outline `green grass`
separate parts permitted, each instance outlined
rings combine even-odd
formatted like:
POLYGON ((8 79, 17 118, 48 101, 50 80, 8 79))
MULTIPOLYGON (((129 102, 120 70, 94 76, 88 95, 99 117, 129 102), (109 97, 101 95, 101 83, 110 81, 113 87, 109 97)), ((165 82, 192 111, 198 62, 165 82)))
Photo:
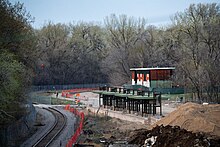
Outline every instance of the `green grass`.
MULTIPOLYGON (((75 101, 67 100, 59 99, 51 97, 51 105, 64 105, 71 104, 76 105, 75 101)), ((78 105, 82 105, 84 103, 79 102, 78 105)))
POLYGON ((71 104, 75 104, 75 102, 70 100, 64 100, 55 98, 51 98, 51 105, 64 105, 71 104))

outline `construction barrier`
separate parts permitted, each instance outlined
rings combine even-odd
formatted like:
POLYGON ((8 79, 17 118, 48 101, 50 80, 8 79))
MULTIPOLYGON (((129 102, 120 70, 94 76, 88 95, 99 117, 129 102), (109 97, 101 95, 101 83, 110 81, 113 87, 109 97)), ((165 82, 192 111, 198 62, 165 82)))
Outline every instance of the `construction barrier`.
POLYGON ((75 143, 76 145, 76 142, 81 133, 81 132, 83 128, 84 117, 84 113, 83 112, 79 112, 77 109, 73 108, 70 107, 70 104, 69 104, 67 105, 66 105, 64 109, 71 112, 80 118, 80 122, 78 128, 77 127, 76 131, 73 136, 69 139, 67 145, 66 143, 66 147, 72 147, 75 143))
POLYGON ((76 94, 76 96, 80 96, 80 94, 78 93, 82 92, 86 92, 94 90, 97 90, 97 88, 75 88, 77 89, 63 90, 61 94, 63 98, 64 97, 69 98, 73 98, 74 94, 76 94))

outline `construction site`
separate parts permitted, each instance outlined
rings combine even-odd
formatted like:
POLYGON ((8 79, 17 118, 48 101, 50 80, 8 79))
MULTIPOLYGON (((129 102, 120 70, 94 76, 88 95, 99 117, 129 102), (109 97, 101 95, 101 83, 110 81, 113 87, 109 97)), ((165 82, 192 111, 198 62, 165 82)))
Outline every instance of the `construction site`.
POLYGON ((161 117, 160 113, 146 115, 143 117, 136 113, 130 114, 124 111, 115 111, 109 107, 107 108, 101 107, 98 111, 98 107, 95 106, 95 98, 98 102, 98 95, 91 93, 82 93, 81 97, 87 99, 83 100, 89 105, 83 111, 85 115, 85 119, 83 131, 79 139, 79 145, 102 146, 159 146, 163 147, 182 146, 205 146, 203 147, 214 146, 212 147, 220 146, 220 117, 218 117, 220 114, 220 108, 219 104, 202 104, 204 105, 188 102, 189 103, 182 102, 182 103, 174 101, 162 101, 162 109, 165 113, 161 117))
POLYGON ((155 147, 198 146, 208 147, 211 146, 215 147, 220 146, 220 104, 189 102, 187 101, 186 94, 181 94, 181 89, 172 87, 169 77, 172 75, 172 71, 175 68, 155 68, 137 68, 132 70, 132 85, 116 86, 104 86, 94 89, 80 89, 64 90, 59 93, 61 94, 53 94, 50 96, 60 99, 72 101, 68 107, 76 109, 86 115, 83 124, 83 128, 80 134, 76 140, 74 140, 76 146, 93 146, 97 147, 102 146, 144 146, 148 147, 155 146, 155 147))
POLYGON ((0 0, 0 128, 0 146, 15 147, 71 147, 75 146, 86 147, 220 147, 220 27, 220 0, 152 1, 130 1, 126 0, 96 1, 77 1, 69 0, 65 1, 53 0, 49 1, 7 0, 0 0))
POLYGON ((216 103, 198 102, 189 102, 187 97, 189 94, 182 93, 181 88, 173 88, 171 84, 170 77, 174 68, 156 68, 156 73, 154 68, 131 69, 132 73, 132 85, 114 86, 103 85, 96 88, 68 88, 65 90, 50 90, 35 92, 32 96, 32 102, 37 110, 37 116, 34 127, 35 134, 20 146, 32 146, 35 142, 33 136, 42 136, 44 130, 48 129, 55 118, 45 111, 52 108, 66 115, 63 120, 65 128, 60 134, 60 138, 54 137, 55 141, 52 145, 60 144, 60 146, 65 146, 69 147, 73 145, 75 146, 114 147, 125 147, 129 146, 134 147, 138 146, 149 147, 183 147, 187 146, 208 147, 216 147, 220 146, 220 105, 216 103))

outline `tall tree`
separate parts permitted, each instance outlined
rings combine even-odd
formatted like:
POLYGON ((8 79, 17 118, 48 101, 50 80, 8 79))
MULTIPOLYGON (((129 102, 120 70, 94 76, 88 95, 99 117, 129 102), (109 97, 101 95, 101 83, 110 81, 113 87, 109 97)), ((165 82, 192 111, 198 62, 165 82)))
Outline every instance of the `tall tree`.
POLYGON ((67 25, 61 24, 54 24, 50 22, 40 29, 36 31, 38 42, 39 59, 36 63, 37 72, 37 76, 35 79, 35 84, 62 84, 85 83, 97 83, 101 82, 106 81, 107 77, 103 73, 101 70, 101 64, 106 55, 104 38, 103 35, 103 29, 97 25, 84 23, 72 24, 67 25))
POLYGON ((37 76, 35 79, 35 84, 64 84, 64 81, 66 77, 66 75, 65 71, 68 70, 69 66, 66 62, 66 57, 68 53, 68 41, 70 33, 69 28, 67 25, 58 23, 59 24, 54 24, 51 22, 47 23, 42 29, 38 30, 36 30, 36 35, 38 39, 37 46, 38 54, 39 58, 36 62, 36 71, 37 76))
POLYGON ((34 46, 34 36, 33 31, 30 24, 32 21, 32 19, 23 6, 24 5, 18 2, 13 6, 9 1, 5 0, 0 0, 0 21, 1 19, 0 28, 0 84, 1 82, 0 91, 0 124, 6 124, 12 118, 20 118, 24 111, 22 105, 26 99, 26 92, 27 88, 30 84, 31 75, 30 68, 33 62, 33 58, 31 57, 34 46))
POLYGON ((203 100, 204 97, 203 92, 204 88, 207 87, 211 88, 212 90, 208 92, 213 99, 212 95, 215 94, 218 98, 218 92, 214 90, 216 86, 219 86, 219 81, 220 81, 218 73, 220 69, 219 68, 219 58, 220 48, 219 43, 220 19, 220 15, 219 6, 216 4, 201 4, 195 5, 193 4, 187 9, 182 13, 177 13, 173 19, 174 25, 170 33, 172 33, 171 41, 172 45, 168 48, 169 56, 177 61, 178 65, 185 74, 186 80, 190 81, 193 87, 197 94, 198 100, 203 100), (171 51, 174 50, 175 54, 171 51))
POLYGON ((164 67, 165 66, 169 66, 170 64, 166 57, 164 53, 163 42, 162 43, 163 38, 164 30, 156 28, 156 27, 151 25, 146 27, 146 29, 142 31, 138 37, 137 43, 135 51, 136 51, 139 58, 138 59, 144 67, 160 66, 164 67))
POLYGON ((136 50, 137 44, 139 37, 145 31, 146 25, 146 20, 144 19, 136 19, 132 17, 130 17, 130 18, 125 15, 121 15, 118 17, 114 14, 109 17, 106 17, 105 22, 105 24, 107 32, 107 40, 109 44, 109 65, 112 69, 112 81, 114 81, 119 84, 121 84, 129 80, 130 75, 130 71, 129 71, 131 67, 143 66, 143 62, 139 61, 138 54, 143 51, 139 50, 136 50))
POLYGON ((79 23, 76 25, 72 25, 72 33, 70 41, 70 45, 71 55, 69 56, 74 56, 74 60, 77 64, 74 64, 75 69, 74 73, 76 73, 74 76, 74 81, 78 82, 89 83, 94 83, 105 82, 108 78, 101 69, 103 59, 106 57, 106 44, 104 38, 104 34, 103 29, 99 26, 95 25, 91 23, 90 24, 86 23, 79 23))

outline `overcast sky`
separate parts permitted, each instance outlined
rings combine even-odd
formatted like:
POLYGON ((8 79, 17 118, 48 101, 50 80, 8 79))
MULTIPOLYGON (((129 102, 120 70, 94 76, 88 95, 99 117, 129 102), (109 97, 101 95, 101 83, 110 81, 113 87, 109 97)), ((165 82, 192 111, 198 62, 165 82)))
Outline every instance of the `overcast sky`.
POLYGON ((65 23, 82 21, 99 23, 103 24, 104 17, 114 14, 118 15, 125 14, 128 16, 133 16, 137 18, 142 17, 146 18, 148 23, 159 26, 164 25, 170 23, 170 17, 174 15, 177 12, 183 12, 187 8, 188 8, 190 4, 195 3, 193 4, 202 3, 219 3, 220 0, 8 0, 13 4, 18 1, 25 4, 24 5, 26 8, 35 19, 33 26, 35 28, 39 28, 49 21, 56 23, 65 23))

